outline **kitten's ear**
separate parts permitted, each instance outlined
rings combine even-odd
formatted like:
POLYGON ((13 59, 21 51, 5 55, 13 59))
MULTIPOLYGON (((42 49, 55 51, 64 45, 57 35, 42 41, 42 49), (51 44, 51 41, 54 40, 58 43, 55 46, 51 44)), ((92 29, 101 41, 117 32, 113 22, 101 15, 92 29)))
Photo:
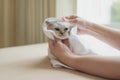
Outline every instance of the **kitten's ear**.
POLYGON ((52 23, 46 20, 45 23, 49 26, 54 25, 52 23))

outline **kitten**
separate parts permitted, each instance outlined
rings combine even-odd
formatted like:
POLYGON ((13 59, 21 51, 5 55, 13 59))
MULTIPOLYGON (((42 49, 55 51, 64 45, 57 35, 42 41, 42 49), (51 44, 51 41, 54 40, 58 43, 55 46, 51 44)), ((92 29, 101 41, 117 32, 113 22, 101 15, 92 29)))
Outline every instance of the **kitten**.
POLYGON ((54 20, 56 21, 46 21, 46 23, 48 27, 46 28, 49 30, 53 30, 51 31, 55 32, 54 37, 58 38, 59 39, 67 39, 70 35, 70 31, 73 26, 68 22, 65 22, 61 20, 57 19, 54 20))
MULTIPOLYGON (((46 26, 47 24, 47 29, 52 31, 55 33, 53 35, 54 37, 62 40, 67 39, 69 38, 71 29, 71 28, 74 26, 69 23, 70 22, 65 22, 59 19, 53 18, 48 18, 45 22, 46 26)), ((55 67, 55 68, 63 66, 69 68, 69 67, 65 65, 60 62, 51 54, 50 49, 48 52, 48 57, 49 57, 53 67, 55 67)))
MULTIPOLYGON (((88 48, 88 44, 87 46, 83 43, 85 43, 84 40, 77 35, 77 26, 74 26, 76 25, 69 23, 71 22, 66 22, 56 18, 49 18, 47 19, 46 19, 43 26, 43 30, 46 36, 49 38, 54 40, 55 38, 62 39, 60 40, 68 39, 70 47, 71 50, 72 48, 73 53, 77 55, 82 55, 91 54, 90 50, 88 48)), ((57 68, 60 67, 64 67, 68 68, 72 69, 71 68, 65 65, 60 62, 52 55, 50 49, 48 52, 48 57, 50 58, 50 62, 51 62, 53 67, 57 68)))

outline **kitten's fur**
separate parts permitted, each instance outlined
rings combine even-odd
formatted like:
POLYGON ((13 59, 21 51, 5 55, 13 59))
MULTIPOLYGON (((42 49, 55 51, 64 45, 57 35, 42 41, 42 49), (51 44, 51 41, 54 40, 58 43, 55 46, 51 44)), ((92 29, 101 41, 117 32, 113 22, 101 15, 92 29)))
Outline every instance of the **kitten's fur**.
MULTIPOLYGON (((48 21, 50 20, 46 20, 45 23, 47 24, 47 28, 48 30, 52 30, 55 34, 53 35, 54 37, 62 40, 65 39, 69 38, 70 34, 70 31, 73 26, 73 24, 72 26, 69 22, 65 22, 59 19, 54 18, 54 20, 48 21)), ((53 67, 59 67, 63 66, 69 68, 71 68, 67 66, 58 61, 51 53, 49 49, 48 53, 49 51, 48 56, 50 59, 53 67)))
POLYGON ((62 21, 63 20, 56 19, 56 21, 46 21, 47 27, 48 25, 47 29, 50 30, 54 31, 55 33, 55 35, 54 36, 59 39, 65 39, 69 37, 71 28, 73 27, 70 23, 62 21))
MULTIPOLYGON (((75 27, 73 28, 74 25, 68 22, 66 22, 56 18, 49 18, 47 19, 46 19, 44 24, 45 24, 43 27, 44 32, 48 38, 53 39, 57 38, 62 40, 64 39, 68 39, 70 46, 70 47, 72 50, 74 54, 79 55, 83 55, 92 53, 87 49, 89 48, 87 48, 88 46, 85 46, 83 41, 81 37, 80 39, 76 33, 77 31, 77 27, 75 27)), ((49 57, 53 67, 62 67, 71 68, 67 66, 58 61, 51 53, 50 49, 48 52, 48 57, 49 57)))

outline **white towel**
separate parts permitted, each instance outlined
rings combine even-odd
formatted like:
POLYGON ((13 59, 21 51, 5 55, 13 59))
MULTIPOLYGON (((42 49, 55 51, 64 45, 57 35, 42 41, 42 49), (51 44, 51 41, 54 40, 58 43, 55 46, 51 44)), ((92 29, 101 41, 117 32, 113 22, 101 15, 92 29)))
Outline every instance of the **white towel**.
MULTIPOLYGON (((74 52, 73 53, 77 55, 82 55, 89 54, 90 51, 89 50, 85 44, 84 46, 84 41, 83 43, 82 38, 80 38, 77 34, 77 26, 73 28, 72 27, 69 38, 68 39, 70 44, 70 48, 71 46, 74 52)), ((50 59, 52 66, 56 68, 61 67, 62 67, 71 68, 62 63, 57 60, 50 52, 49 50, 48 56, 50 59)), ((46 36, 50 39, 54 40, 54 36, 55 34, 52 30, 48 30, 47 28, 47 24, 44 22, 47 20, 52 20, 55 18, 50 18, 48 19, 47 19, 44 21, 43 30, 46 36)))

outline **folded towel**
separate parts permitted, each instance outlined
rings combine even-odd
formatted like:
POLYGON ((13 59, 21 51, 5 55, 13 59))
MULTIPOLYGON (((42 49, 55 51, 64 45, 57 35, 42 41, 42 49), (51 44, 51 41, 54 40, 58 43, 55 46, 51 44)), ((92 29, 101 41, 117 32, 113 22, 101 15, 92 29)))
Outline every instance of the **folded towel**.
MULTIPOLYGON (((90 51, 86 45, 85 45, 83 40, 81 39, 83 38, 79 38, 81 37, 77 35, 77 26, 75 26, 75 27, 71 29, 69 38, 68 38, 70 46, 73 50, 73 53, 77 55, 82 55, 89 54, 90 51)), ((52 66, 56 68, 61 67, 72 68, 70 67, 69 67, 62 63, 57 60, 50 52, 49 50, 48 53, 49 51, 48 56, 50 59, 52 66)), ((49 18, 44 21, 43 30, 43 31, 48 38, 54 40, 54 36, 55 34, 52 30, 48 30, 47 28, 47 24, 45 22, 47 20, 55 20, 55 18, 49 18)))

